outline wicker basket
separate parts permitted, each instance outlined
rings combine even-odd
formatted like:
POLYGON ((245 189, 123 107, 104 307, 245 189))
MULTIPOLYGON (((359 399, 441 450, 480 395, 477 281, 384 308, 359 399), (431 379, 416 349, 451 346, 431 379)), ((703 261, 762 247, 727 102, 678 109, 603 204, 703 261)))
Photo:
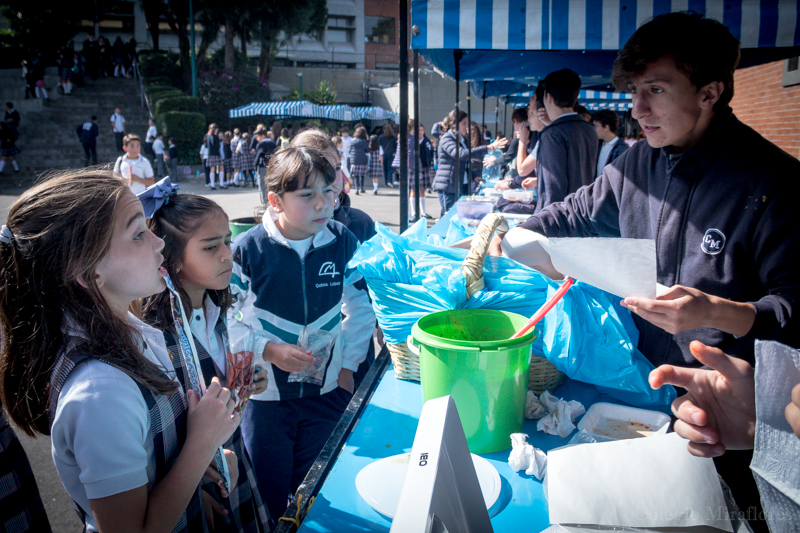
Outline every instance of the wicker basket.
MULTIPOLYGON (((462 265, 462 271, 466 279, 467 299, 484 288, 483 269, 490 242, 496 230, 507 231, 508 227, 506 220, 502 215, 496 213, 485 216, 478 227, 471 243, 470 250, 462 265)), ((564 374, 558 370, 546 359, 532 355, 529 370, 529 389, 540 395, 544 390, 552 390, 562 382, 564 374)), ((420 381, 419 357, 409 349, 405 343, 399 344, 387 344, 397 378, 412 381, 420 381)))

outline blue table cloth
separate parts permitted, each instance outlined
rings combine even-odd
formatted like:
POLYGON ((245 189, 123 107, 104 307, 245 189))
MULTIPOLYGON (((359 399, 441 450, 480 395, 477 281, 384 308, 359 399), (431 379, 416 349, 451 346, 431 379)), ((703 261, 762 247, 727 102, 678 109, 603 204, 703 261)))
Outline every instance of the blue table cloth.
MULTIPOLYGON (((422 407, 422 392, 420 384, 396 379, 390 364, 363 414, 347 440, 346 444, 301 526, 300 532, 389 532, 391 521, 374 510, 365 502, 356 489, 355 478, 359 471, 373 461, 394 455, 410 452, 422 407)), ((510 438, 509 449, 499 452, 481 455, 497 469, 502 481, 502 490, 498 500, 489 511, 494 531, 513 533, 524 531, 539 532, 549 527, 548 509, 541 482, 530 476, 512 471, 507 462, 510 451, 510 438)), ((568 379, 552 393, 561 398, 580 401, 587 410, 593 404, 599 402, 621 403, 598 391, 596 387, 568 379)), ((536 431, 536 420, 526 420, 523 431, 529 435, 528 442, 545 451, 567 444, 572 435, 562 438, 536 431)))

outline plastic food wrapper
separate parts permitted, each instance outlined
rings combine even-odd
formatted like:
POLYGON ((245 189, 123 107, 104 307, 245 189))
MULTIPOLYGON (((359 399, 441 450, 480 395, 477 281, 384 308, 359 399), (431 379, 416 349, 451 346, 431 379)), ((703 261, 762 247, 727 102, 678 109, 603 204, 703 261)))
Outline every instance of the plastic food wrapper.
POLYGON ((246 329, 244 334, 229 336, 226 354, 226 386, 231 392, 236 403, 235 412, 241 413, 255 387, 253 380, 254 376, 254 355, 253 351, 254 337, 251 330, 246 329))
POLYGON ((332 332, 306 326, 298 339, 298 347, 304 351, 310 351, 315 360, 307 369, 296 372, 291 372, 288 377, 287 382, 292 383, 298 382, 314 384, 320 386, 324 383, 325 371, 329 362, 337 336, 336 332, 332 332))
POLYGON ((800 351, 773 341, 756 341, 755 348, 756 424, 753 459, 750 466, 757 484, 769 528, 773 532, 783 532, 796 531, 800 522, 800 472, 796 466, 800 450, 800 442, 785 417, 785 409, 791 400, 793 387, 800 382, 800 351))
POLYGON ((511 434, 512 450, 509 456, 508 463, 511 469, 517 472, 524 470, 527 475, 532 475, 538 480, 542 480, 545 473, 547 458, 546 453, 526 442, 528 434, 519 433, 511 434))
MULTIPOLYGON (((428 237, 426 221, 420 220, 400 236, 376 222, 376 236, 361 245, 347 267, 357 269, 366 280, 377 319, 387 341, 392 344, 404 344, 418 318, 434 312, 464 308, 481 308, 507 311, 530 317, 560 286, 536 271, 505 257, 487 257, 484 267, 485 288, 467 300, 466 283, 460 266, 469 251, 445 246, 463 239, 465 235, 449 235, 444 240, 436 236, 428 237)), ((577 281, 554 308, 537 326, 542 332, 532 346, 532 353, 546 358, 572 379, 596 385, 602 392, 631 405, 644 407, 669 405, 676 396, 672 386, 654 390, 649 386, 648 375, 654 367, 637 349, 638 333, 629 311, 619 305, 619 298, 577 281)))

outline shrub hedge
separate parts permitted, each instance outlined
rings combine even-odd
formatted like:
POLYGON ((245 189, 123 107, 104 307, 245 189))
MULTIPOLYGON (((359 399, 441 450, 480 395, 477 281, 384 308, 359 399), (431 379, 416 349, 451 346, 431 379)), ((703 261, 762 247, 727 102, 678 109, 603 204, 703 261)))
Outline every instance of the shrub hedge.
POLYGON ((155 106, 154 113, 156 115, 160 115, 164 113, 172 111, 195 112, 199 112, 199 100, 197 97, 185 96, 181 96, 177 97, 171 97, 160 99, 155 106))
POLYGON ((178 150, 178 163, 181 165, 196 164, 200 163, 198 152, 202 137, 206 127, 206 117, 200 112, 168 111, 157 115, 156 120, 159 132, 164 132, 165 142, 168 138, 173 137, 178 150))

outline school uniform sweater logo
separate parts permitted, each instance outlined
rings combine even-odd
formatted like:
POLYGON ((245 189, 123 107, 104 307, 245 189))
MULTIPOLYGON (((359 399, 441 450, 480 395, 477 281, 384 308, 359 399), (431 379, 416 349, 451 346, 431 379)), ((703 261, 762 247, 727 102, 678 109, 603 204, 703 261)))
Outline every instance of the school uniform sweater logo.
POLYGON ((336 270, 336 266, 334 262, 329 261, 324 263, 323 263, 319 271, 319 277, 326 276, 331 276, 332 279, 339 274, 336 270))
POLYGON ((724 247, 726 241, 726 237, 720 230, 711 228, 706 231, 701 244, 701 248, 704 253, 711 255, 716 255, 720 253, 724 247))
POLYGON ((340 274, 336 270, 336 266, 334 262, 329 261, 322 264, 319 271, 318 275, 321 279, 325 276, 330 276, 331 279, 330 282, 320 282, 315 284, 315 288, 332 287, 336 287, 341 285, 341 281, 334 281, 335 277, 340 274))

